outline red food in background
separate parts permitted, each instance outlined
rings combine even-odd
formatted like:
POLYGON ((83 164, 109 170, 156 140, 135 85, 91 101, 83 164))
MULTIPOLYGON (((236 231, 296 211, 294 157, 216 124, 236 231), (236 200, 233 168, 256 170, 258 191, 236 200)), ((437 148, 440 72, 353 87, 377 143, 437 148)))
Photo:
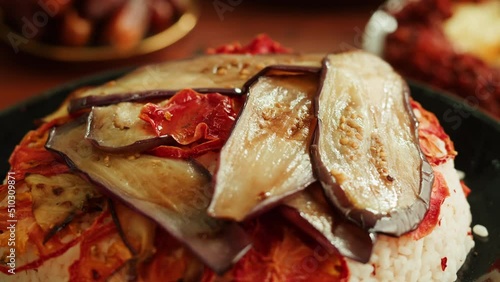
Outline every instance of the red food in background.
POLYGON ((283 47, 280 43, 272 40, 268 35, 264 34, 259 34, 254 40, 247 45, 243 46, 238 42, 233 43, 224 45, 216 48, 211 48, 207 50, 207 54, 270 54, 291 53, 292 51, 291 49, 283 47))
POLYGON ((452 0, 423 0, 419 1, 411 1, 399 11, 393 13, 398 22, 398 27, 395 32, 387 36, 383 57, 397 70, 407 77, 427 83, 451 92, 460 96, 470 105, 474 107, 479 106, 495 117, 500 118, 500 69, 493 67, 471 54, 456 52, 451 43, 444 34, 442 25, 444 21, 452 15, 452 0))

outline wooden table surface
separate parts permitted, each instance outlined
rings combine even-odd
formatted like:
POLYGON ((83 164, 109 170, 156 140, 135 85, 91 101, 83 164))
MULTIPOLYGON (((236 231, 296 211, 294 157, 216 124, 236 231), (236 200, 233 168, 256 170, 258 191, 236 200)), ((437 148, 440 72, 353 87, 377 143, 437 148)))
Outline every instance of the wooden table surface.
POLYGON ((291 4, 285 1, 274 1, 287 4, 277 4, 271 5, 248 0, 244 0, 231 11, 225 11, 222 20, 213 5, 215 1, 209 0, 202 3, 201 14, 197 25, 192 32, 179 41, 164 49, 144 56, 115 61, 73 63, 59 62, 38 58, 24 54, 15 54, 10 46, 0 43, 0 110, 4 109, 58 85, 91 74, 124 67, 135 66, 166 60, 183 58, 202 53, 206 48, 236 41, 247 43, 256 35, 260 33, 266 33, 284 45, 300 52, 324 52, 333 51, 350 47, 360 47, 363 29, 371 14, 376 8, 380 1, 368 1, 361 5, 353 6, 343 6, 328 4, 315 4, 309 5, 291 4))

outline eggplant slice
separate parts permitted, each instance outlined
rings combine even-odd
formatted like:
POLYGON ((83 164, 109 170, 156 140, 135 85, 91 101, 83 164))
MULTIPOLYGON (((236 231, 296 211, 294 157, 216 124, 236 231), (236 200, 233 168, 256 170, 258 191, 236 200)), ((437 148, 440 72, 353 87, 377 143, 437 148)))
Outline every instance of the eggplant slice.
POLYGON ((274 65, 306 66, 319 67, 323 54, 292 54, 264 55, 248 55, 222 54, 216 55, 204 56, 143 67, 115 81, 77 93, 73 99, 68 103, 68 111, 71 113, 97 106, 109 105, 127 101, 143 101, 149 99, 164 99, 174 94, 179 90, 191 88, 201 93, 206 91, 213 92, 218 92, 222 94, 240 93, 243 85, 251 77, 267 66, 274 65))
POLYGON ((228 223, 209 217, 206 210, 211 198, 211 177, 202 167, 191 161, 161 158, 145 155, 134 157, 123 155, 113 155, 100 151, 93 147, 89 141, 84 138, 85 130, 85 124, 80 120, 54 129, 50 135, 46 147, 64 157, 70 166, 80 171, 83 175, 112 195, 120 199, 128 205, 154 220, 177 239, 185 244, 196 255, 217 273, 222 273, 241 257, 250 247, 249 240, 244 231, 235 223, 228 223))
POLYGON ((77 175, 67 173, 50 176, 45 176, 37 174, 32 174, 26 177, 25 180, 31 192, 33 203, 33 214, 36 221, 45 232, 64 222, 69 216, 81 211, 88 200, 99 196, 95 186, 89 183, 77 175))
POLYGON ((309 154, 309 145, 312 139, 314 119, 312 107, 314 96, 317 91, 318 75, 306 70, 303 74, 262 76, 249 88, 247 100, 229 138, 221 151, 218 169, 216 173, 214 196, 209 208, 209 213, 215 217, 241 221, 254 214, 268 209, 287 196, 303 189, 315 180, 312 170, 312 166, 309 154))
POLYGON ((114 153, 125 152, 129 153, 146 151, 158 146, 174 142, 170 136, 157 136, 148 123, 138 118, 144 104, 124 102, 118 104, 105 107, 93 107, 89 115, 87 123, 87 131, 85 137, 101 150, 114 153))
POLYGON ((323 61, 322 82, 315 104, 315 111, 318 121, 311 153, 316 174, 332 203, 348 218, 371 232, 379 232, 397 236, 401 235, 416 228, 423 218, 428 208, 433 180, 433 171, 420 149, 418 141, 418 124, 409 104, 409 91, 404 81, 387 63, 372 55, 361 52, 350 52, 341 54, 327 56, 323 61))
POLYGON ((309 235, 325 248, 328 253, 332 253, 337 251, 342 255, 363 263, 369 262, 375 238, 375 234, 371 234, 353 223, 345 219, 345 217, 332 208, 325 197, 320 182, 313 182, 309 187, 286 200, 280 208, 282 214, 299 228, 309 235))

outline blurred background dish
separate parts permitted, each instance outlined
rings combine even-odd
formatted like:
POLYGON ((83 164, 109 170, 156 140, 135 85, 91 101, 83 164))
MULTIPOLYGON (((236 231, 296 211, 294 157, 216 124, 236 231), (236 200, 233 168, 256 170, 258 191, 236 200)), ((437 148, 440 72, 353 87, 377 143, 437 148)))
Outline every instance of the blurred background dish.
MULTIPOLYGON (((82 61, 59 61, 35 56, 15 49, 11 43, 0 44, 0 88, 3 92, 0 96, 0 110, 68 81, 99 72, 120 68, 154 63, 167 60, 187 58, 204 52, 208 48, 238 41, 244 44, 251 41, 258 34, 265 33, 285 46, 301 52, 329 52, 351 48, 360 48, 363 29, 371 14, 384 0, 358 0, 351 2, 336 0, 332 1, 320 0, 305 1, 263 0, 211 0, 209 1, 198 1, 199 13, 196 26, 182 38, 166 47, 151 53, 112 60, 82 61)), ((0 2, 18 3, 41 0, 0 0, 0 2)), ((56 1, 60 3, 68 0, 42 0, 50 3, 56 1)), ((23 40, 18 46, 24 45, 23 40)))
POLYGON ((448 91, 462 98, 469 105, 483 109, 495 118, 500 119, 500 0, 485 0, 481 1, 471 0, 423 0, 415 1, 389 0, 378 11, 374 13, 365 30, 364 37, 364 48, 380 55, 405 76, 434 86, 448 91))
POLYGON ((107 60, 122 58, 149 53, 165 47, 180 39, 193 29, 196 23, 198 15, 198 8, 195 1, 177 0, 111 0, 107 1, 93 0, 28 0, 18 1, 0 0, 0 37, 14 48, 37 56, 64 61, 84 61, 107 60))

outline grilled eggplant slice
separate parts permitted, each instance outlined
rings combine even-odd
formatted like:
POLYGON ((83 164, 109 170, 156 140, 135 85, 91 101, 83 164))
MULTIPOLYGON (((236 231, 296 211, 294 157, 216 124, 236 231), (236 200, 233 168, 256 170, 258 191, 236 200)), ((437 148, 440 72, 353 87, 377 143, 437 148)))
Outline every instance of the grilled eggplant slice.
POLYGON ((311 148, 312 156, 316 173, 330 200, 345 216, 371 232, 379 232, 398 236, 416 228, 424 216, 428 208, 434 172, 419 148, 417 124, 409 103, 409 91, 404 81, 389 65, 373 55, 360 52, 350 52, 326 57, 323 64, 322 83, 315 105, 315 111, 318 121, 314 144, 311 148))
POLYGON ((77 93, 69 103, 67 110, 71 113, 97 106, 109 105, 127 101, 142 101, 154 99, 166 99, 180 90, 189 88, 201 93, 206 91, 211 92, 217 92, 222 94, 241 93, 241 89, 248 79, 267 66, 281 64, 296 66, 300 65, 318 67, 324 55, 318 54, 286 54, 282 55, 213 55, 143 67, 113 82, 77 93))
POLYGON ((105 107, 93 107, 89 115, 87 123, 87 131, 85 137, 101 150, 115 153, 124 152, 128 153, 145 151, 164 144, 172 143, 173 139, 169 136, 157 136, 148 123, 138 118, 144 104, 125 102, 105 107))
POLYGON ((342 215, 332 208, 325 197, 320 182, 313 182, 308 188, 285 200, 280 209, 283 215, 299 228, 308 234, 324 247, 329 253, 337 251, 342 255, 363 263, 369 262, 375 238, 375 234, 371 234, 350 221, 347 221, 342 215))
POLYGON ((200 166, 191 161, 160 158, 147 155, 136 157, 129 157, 122 155, 112 155, 98 150, 91 145, 89 141, 83 138, 85 133, 85 122, 77 121, 54 129, 50 135, 46 147, 64 157, 68 163, 110 194, 120 199, 125 203, 154 220, 162 227, 193 251, 197 256, 216 272, 223 273, 249 249, 249 242, 243 230, 234 223, 228 223, 209 217, 206 210, 211 198, 211 179, 209 174, 200 166))
POLYGON ((65 221, 68 217, 75 214, 82 209, 87 200, 99 196, 95 186, 86 181, 79 176, 74 174, 67 173, 51 176, 45 176, 37 174, 32 174, 26 177, 25 181, 30 189, 33 200, 33 214, 37 222, 45 232, 60 224, 65 221))
POLYGON ((317 90, 318 76, 313 74, 304 74, 300 75, 286 75, 262 76, 249 88, 247 100, 241 113, 229 138, 221 151, 218 169, 216 173, 216 177, 214 197, 209 208, 209 213, 215 217, 224 218, 240 221, 255 213, 269 208, 276 204, 285 197, 303 189, 315 180, 309 155, 309 146, 312 137, 313 115, 312 108, 313 98, 317 90))

